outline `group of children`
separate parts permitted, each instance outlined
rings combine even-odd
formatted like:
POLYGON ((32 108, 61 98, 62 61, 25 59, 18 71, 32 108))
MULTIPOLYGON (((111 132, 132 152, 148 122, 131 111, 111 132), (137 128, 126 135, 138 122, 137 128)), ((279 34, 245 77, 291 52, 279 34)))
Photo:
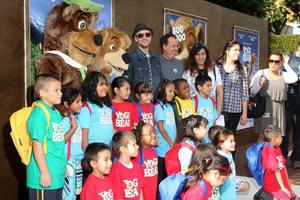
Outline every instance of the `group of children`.
POLYGON ((158 184, 167 177, 165 162, 165 154, 177 143, 186 143, 193 148, 182 147, 178 152, 178 156, 181 168, 180 172, 191 177, 182 193, 182 199, 208 199, 213 197, 217 199, 236 199, 236 191, 248 191, 249 183, 235 180, 235 167, 231 152, 235 150, 234 133, 220 126, 213 126, 218 116, 213 100, 209 96, 211 88, 211 78, 202 74, 197 76, 195 83, 198 93, 194 99, 190 98, 189 86, 185 79, 179 79, 174 81, 164 80, 159 84, 154 104, 152 90, 146 82, 137 83, 134 88, 134 95, 131 95, 131 84, 125 77, 116 77, 111 84, 111 93, 105 76, 98 72, 89 72, 82 84, 81 91, 74 88, 64 88, 61 93, 61 85, 59 81, 50 75, 38 75, 35 84, 35 92, 50 114, 50 126, 48 127, 45 114, 39 107, 35 107, 28 120, 28 130, 33 142, 33 153, 27 169, 27 183, 30 199, 38 199, 41 195, 47 199, 75 199, 79 194, 81 199, 106 199, 138 199, 153 200, 159 198, 158 184), (208 193, 203 188, 198 182, 203 182, 208 193), (57 105, 60 114, 53 106, 57 105), (213 143, 214 146, 202 143, 213 143), (135 103, 130 102, 134 99, 135 103))

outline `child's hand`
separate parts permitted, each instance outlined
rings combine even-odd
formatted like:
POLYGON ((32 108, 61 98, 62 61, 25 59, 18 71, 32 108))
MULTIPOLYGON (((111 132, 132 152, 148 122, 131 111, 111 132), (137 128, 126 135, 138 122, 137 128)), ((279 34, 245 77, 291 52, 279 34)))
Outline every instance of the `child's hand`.
POLYGON ((49 187, 51 184, 51 177, 49 173, 48 172, 46 173, 41 173, 40 181, 40 185, 43 187, 49 187))
POLYGON ((289 198, 293 197, 292 196, 290 192, 287 188, 283 187, 280 189, 285 193, 286 193, 289 198))
POLYGON ((71 128, 75 129, 76 131, 77 127, 77 122, 74 115, 70 115, 71 124, 71 128))

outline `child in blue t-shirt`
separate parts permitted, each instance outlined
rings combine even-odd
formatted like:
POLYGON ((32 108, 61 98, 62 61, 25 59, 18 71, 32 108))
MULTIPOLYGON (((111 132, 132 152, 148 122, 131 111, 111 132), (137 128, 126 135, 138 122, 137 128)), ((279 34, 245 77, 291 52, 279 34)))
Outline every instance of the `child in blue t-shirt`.
POLYGON ((173 109, 171 103, 173 100, 175 87, 173 82, 169 80, 162 80, 158 87, 156 100, 158 101, 155 106, 154 117, 156 123, 155 127, 155 131, 158 136, 159 144, 157 148, 156 147, 158 158, 158 184, 167 176, 165 164, 165 154, 174 144, 176 136, 176 128, 175 117, 173 109))
POLYGON ((216 133, 213 139, 214 139, 213 142, 217 149, 219 154, 227 158, 229 162, 232 173, 231 174, 225 182, 221 185, 219 189, 220 193, 220 199, 223 200, 236 200, 237 198, 237 193, 235 192, 247 192, 249 189, 250 185, 247 181, 239 180, 236 179, 236 172, 235 165, 232 154, 231 152, 235 151, 235 146, 234 133, 231 131, 227 129, 223 128, 216 133))
POLYGON ((110 145, 114 133, 113 129, 112 118, 112 108, 110 99, 108 94, 108 90, 107 79, 103 74, 99 72, 94 71, 89 73, 88 73, 82 84, 82 94, 85 101, 84 106, 83 106, 79 115, 78 120, 82 128, 82 145, 84 150, 89 143, 95 143, 93 142, 104 143, 110 145))
MULTIPOLYGON (((218 117, 218 114, 212 100, 209 96, 210 92, 212 88, 212 81, 210 77, 206 75, 202 74, 200 74, 196 77, 195 81, 195 85, 197 89, 198 93, 193 99, 193 102, 196 108, 196 113, 204 117, 208 120, 208 123, 207 128, 209 128, 213 126, 215 121, 218 117)), ((202 142, 207 143, 211 143, 210 138, 206 137, 202 139, 202 142)))
POLYGON ((82 105, 82 98, 79 90, 75 88, 63 88, 62 102, 61 103, 66 110, 66 112, 61 114, 64 116, 63 121, 62 121, 65 133, 64 135, 64 139, 66 143, 65 147, 65 151, 67 156, 67 168, 66 166, 67 175, 65 179, 65 183, 63 193, 63 200, 72 200, 76 199, 76 195, 80 194, 82 187, 82 172, 81 161, 83 157, 82 142, 82 131, 80 125, 77 120, 77 114, 80 113, 82 105))

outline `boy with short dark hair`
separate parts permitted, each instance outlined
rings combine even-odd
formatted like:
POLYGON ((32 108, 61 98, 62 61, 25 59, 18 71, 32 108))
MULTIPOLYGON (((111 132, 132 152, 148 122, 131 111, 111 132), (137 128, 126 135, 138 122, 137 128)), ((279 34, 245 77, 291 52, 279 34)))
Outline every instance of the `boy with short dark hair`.
POLYGON ((114 198, 112 187, 112 183, 111 179, 108 175, 110 172, 112 164, 110 148, 107 144, 103 143, 90 143, 86 148, 83 162, 88 166, 88 170, 91 171, 84 185, 80 195, 80 200, 113 200, 114 198))
POLYGON ((276 126, 270 125, 265 128, 264 133, 265 140, 269 143, 265 146, 262 151, 262 166, 264 170, 264 179, 263 177, 264 182, 263 189, 268 193, 274 198, 283 200, 287 199, 291 199, 297 196, 289 183, 287 170, 285 165, 286 161, 284 157, 281 152, 280 146, 282 142, 282 136, 281 129, 276 126))
POLYGON ((176 119, 177 125, 181 119, 188 117, 191 115, 192 115, 196 114, 195 109, 195 107, 190 97, 190 89, 187 80, 182 78, 181 78, 174 80, 175 89, 175 93, 176 95, 174 99, 175 99, 175 108, 174 110, 176 115, 176 119))
POLYGON ((136 157, 138 154, 138 150, 139 148, 136 142, 136 138, 134 134, 130 132, 124 131, 115 133, 113 137, 112 146, 114 152, 119 159, 113 164, 110 176, 112 180, 113 184, 113 188, 114 198, 120 200, 120 199, 127 200, 127 199, 136 200, 143 199, 142 188, 144 187, 143 176, 141 169, 137 162, 131 160, 132 157, 136 157))
POLYGON ((28 166, 27 167, 27 185, 29 189, 29 200, 38 199, 44 197, 45 200, 60 200, 62 197, 62 190, 64 183, 66 164, 64 133, 62 122, 62 118, 58 111, 53 106, 57 104, 60 104, 62 95, 61 90, 61 82, 50 75, 38 75, 36 79, 34 87, 37 96, 41 99, 37 101, 44 105, 48 112, 50 117, 50 124, 45 113, 40 107, 34 107, 28 119, 27 125, 29 134, 32 140, 33 152, 28 166))
MULTIPOLYGON (((207 127, 209 128, 213 126, 215 121, 218 117, 218 114, 214 105, 213 101, 209 96, 210 92, 212 88, 212 81, 210 77, 206 75, 200 74, 196 77, 195 82, 195 86, 198 92, 198 93, 193 99, 194 104, 196 108, 196 113, 204 117, 208 120, 208 124, 207 127)), ((210 139, 207 137, 203 139, 204 144, 205 143, 211 143, 210 139)))

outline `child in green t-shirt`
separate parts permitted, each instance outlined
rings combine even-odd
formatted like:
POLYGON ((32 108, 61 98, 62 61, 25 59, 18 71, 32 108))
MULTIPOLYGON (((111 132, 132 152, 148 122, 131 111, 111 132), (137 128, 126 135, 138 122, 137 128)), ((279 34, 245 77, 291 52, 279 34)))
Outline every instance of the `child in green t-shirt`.
POLYGON ((64 150, 65 145, 64 136, 64 132, 62 124, 62 118, 58 111, 53 106, 57 104, 60 104, 62 95, 61 90, 61 82, 50 75, 39 75, 36 79, 34 87, 36 95, 40 98, 39 102, 44 105, 48 112, 50 117, 50 124, 48 128, 47 125, 49 124, 45 113, 40 107, 35 107, 31 113, 27 123, 28 131, 32 140, 33 150, 27 170, 27 186, 29 189, 29 199, 38 199, 44 197, 45 200, 60 200, 62 197, 62 190, 64 183, 66 164, 66 156, 64 150))

